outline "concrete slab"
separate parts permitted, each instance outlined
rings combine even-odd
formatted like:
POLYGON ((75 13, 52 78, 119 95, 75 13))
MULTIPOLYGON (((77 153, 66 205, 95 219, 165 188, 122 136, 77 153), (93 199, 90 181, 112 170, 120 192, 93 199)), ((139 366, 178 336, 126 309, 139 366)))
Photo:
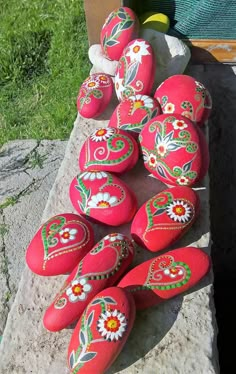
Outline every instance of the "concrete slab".
POLYGON ((8 313, 14 300, 22 273, 25 266, 25 251, 32 237, 40 224, 42 214, 46 204, 49 192, 52 186, 63 158, 67 141, 50 141, 22 140, 9 142, 1 148, 0 153, 0 296, 1 300, 0 307, 0 335, 2 335, 5 325, 8 313))
MULTIPOLYGON (((189 292, 163 304, 138 313, 134 328, 123 351, 109 371, 109 373, 120 373, 134 374, 143 372, 153 374, 159 372, 163 374, 179 373, 184 374, 193 373, 202 374, 219 372, 216 344, 217 329, 215 319, 215 312, 213 300, 213 276, 212 271, 197 287, 189 292)), ((43 328, 42 319, 44 311, 51 302, 54 296, 64 282, 65 276, 45 278, 34 275, 25 267, 13 306, 9 315, 0 349, 0 355, 2 359, 0 365, 0 373, 7 373, 22 374, 35 373, 46 374, 51 373, 64 374, 69 372, 66 366, 67 349, 73 329, 66 329, 58 333, 49 333, 43 328)), ((66 149, 65 156, 50 194, 43 216, 42 222, 57 213, 74 211, 68 197, 68 188, 71 180, 78 172, 77 159, 78 151, 83 141, 93 129, 107 124, 107 120, 113 108, 111 106, 103 117, 97 120, 85 120, 79 117, 76 122, 66 149)), ((210 254, 209 213, 209 182, 207 177, 198 187, 198 191, 201 201, 201 216, 188 234, 174 246, 175 248, 186 245, 195 245, 202 248, 210 254)), ((139 248, 136 255, 135 264, 147 259, 152 255, 139 248)), ((97 240, 109 231, 103 227, 95 225, 97 240)), ((156 181, 156 193, 164 188, 163 184, 156 181)), ((132 184, 132 178, 126 176, 126 182, 132 184)), ((139 196, 139 203, 147 196, 139 196)), ((151 177, 145 184, 152 184, 151 177)), ((204 74, 204 69, 200 69, 199 74, 204 74)))

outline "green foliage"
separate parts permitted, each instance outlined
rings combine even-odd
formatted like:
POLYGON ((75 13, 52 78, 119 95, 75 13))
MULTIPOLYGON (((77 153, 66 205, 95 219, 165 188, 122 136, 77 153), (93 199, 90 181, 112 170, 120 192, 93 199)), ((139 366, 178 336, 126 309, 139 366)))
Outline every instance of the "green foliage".
POLYGON ((14 0, 8 1, 0 0, 0 82, 0 145, 9 140, 29 138, 42 139, 64 139, 68 137, 77 113, 76 106, 76 99, 80 85, 89 73, 88 47, 84 14, 82 0, 14 0))

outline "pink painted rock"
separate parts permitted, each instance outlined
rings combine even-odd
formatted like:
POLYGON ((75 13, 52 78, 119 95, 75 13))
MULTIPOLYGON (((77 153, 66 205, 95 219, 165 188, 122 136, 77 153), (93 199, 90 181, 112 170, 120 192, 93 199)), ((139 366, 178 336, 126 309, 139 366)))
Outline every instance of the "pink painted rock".
POLYGON ((135 39, 128 44, 123 51, 122 55, 120 58, 116 74, 115 75, 115 88, 117 96, 120 101, 130 96, 138 95, 150 95, 154 81, 155 73, 155 58, 152 47, 148 42, 143 39, 135 39))
POLYGON ((132 237, 138 244, 151 251, 156 252, 164 249, 168 246, 172 244, 177 240, 190 228, 197 218, 199 211, 199 198, 195 191, 188 187, 184 186, 178 186, 162 191, 147 201, 137 212, 132 222, 131 231, 132 237))
POLYGON ((160 102, 162 109, 163 113, 169 114, 173 113, 177 113, 191 120, 195 123, 201 126, 203 125, 210 115, 212 107, 212 102, 210 94, 203 84, 197 81, 193 78, 189 76, 185 75, 174 75, 165 80, 156 90, 154 97, 160 102))
POLYGON ((101 45, 104 55, 108 58, 112 60, 119 60, 123 50, 128 43, 132 40, 138 36, 139 26, 139 22, 133 10, 127 7, 120 7, 111 12, 107 18, 102 28, 100 37, 101 45))
POLYGON ((84 373, 96 373, 102 374, 110 367, 117 357, 122 349, 132 329, 134 323, 136 312, 135 304, 132 295, 123 289, 116 287, 110 287, 97 294, 90 302, 76 326, 71 339, 68 350, 68 364, 71 374, 84 373))
POLYGON ((113 174, 104 171, 96 172, 91 171, 89 172, 83 172, 73 179, 70 186, 70 199, 75 209, 81 214, 90 217, 99 222, 112 226, 118 226, 128 222, 132 219, 137 209, 137 200, 135 195, 131 189, 126 184, 113 174))
POLYGON ((130 131, 133 136, 137 139, 139 134, 143 128, 146 123, 158 115, 162 113, 160 105, 158 101, 152 97, 145 95, 135 95, 129 97, 121 102, 119 104, 116 108, 111 117, 108 126, 113 127, 120 128, 127 131, 130 131))
POLYGON ((75 214, 65 213, 54 216, 41 226, 31 241, 26 252, 26 262, 31 271, 39 275, 48 276, 63 274, 67 273, 73 270, 75 266, 91 249, 94 243, 94 234, 90 223, 82 217, 75 214))
POLYGON ((106 171, 117 173, 123 173, 133 168, 137 161, 138 161, 139 151, 137 143, 129 133, 121 129, 111 128, 101 128, 94 131, 87 139, 82 146, 79 157, 79 164, 80 170, 95 171, 95 170, 106 171))
POLYGON ((186 247, 170 251, 162 255, 142 263, 134 268, 123 277, 118 285, 120 287, 124 287, 127 291, 131 292, 135 300, 136 308, 141 309, 147 308, 151 306, 156 305, 181 293, 188 290, 199 282, 208 272, 210 268, 210 257, 201 249, 193 247, 186 247))
POLYGON ((140 134, 139 139, 141 146, 144 159, 144 165, 154 176, 163 182, 168 185, 182 185, 191 186, 204 177, 208 169, 209 163, 209 156, 208 147, 204 136, 200 129, 195 126, 192 121, 178 114, 163 114, 153 119, 145 126, 140 134))
POLYGON ((115 233, 108 235, 96 244, 90 252, 79 262, 65 282, 62 288, 54 300, 45 313, 43 321, 45 328, 51 331, 58 331, 68 326, 80 318, 85 308, 90 301, 97 293, 110 286, 114 285, 131 263, 134 255, 134 248, 131 241, 125 236, 121 234, 115 233))
POLYGON ((80 115, 86 118, 94 118, 100 115, 106 108, 110 102, 112 96, 113 90, 113 82, 110 76, 104 73, 94 73, 85 80, 81 86, 77 99, 77 108, 80 115))

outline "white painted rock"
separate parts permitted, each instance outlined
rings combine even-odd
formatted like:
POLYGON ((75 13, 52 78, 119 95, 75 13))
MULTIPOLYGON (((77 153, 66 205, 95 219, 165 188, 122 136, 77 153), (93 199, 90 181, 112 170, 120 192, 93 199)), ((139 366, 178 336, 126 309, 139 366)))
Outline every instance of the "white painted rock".
POLYGON ((190 50, 186 44, 182 41, 175 37, 173 37, 157 31, 149 29, 142 29, 140 32, 140 37, 148 41, 152 46, 156 59, 156 64, 157 68, 156 70, 154 87, 158 85, 162 82, 167 78, 173 75, 178 74, 182 74, 186 68, 191 56, 190 50))
POLYGON ((108 74, 112 76, 114 76, 118 65, 118 61, 114 60, 109 60, 104 54, 102 50, 101 44, 93 44, 95 45, 91 45, 89 49, 88 54, 90 61, 96 69, 96 72, 100 72, 108 74))

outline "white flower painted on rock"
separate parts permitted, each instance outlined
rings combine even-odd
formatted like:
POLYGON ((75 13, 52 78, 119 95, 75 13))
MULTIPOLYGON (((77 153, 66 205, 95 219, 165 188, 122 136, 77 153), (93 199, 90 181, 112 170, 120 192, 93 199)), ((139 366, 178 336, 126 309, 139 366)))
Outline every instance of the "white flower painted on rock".
POLYGON ((60 240, 62 243, 66 243, 75 239, 75 236, 78 231, 76 229, 72 229, 66 228, 60 231, 59 232, 60 238, 61 236, 60 240))
POLYGON ((179 222, 186 223, 191 219, 192 215, 192 210, 191 206, 184 201, 180 200, 176 200, 178 201, 174 201, 166 208, 166 212, 169 217, 176 222, 179 222))
POLYGON ((88 172, 85 172, 79 175, 85 180, 88 180, 93 181, 98 179, 99 180, 103 178, 107 178, 107 173, 102 171, 92 171, 88 172))
POLYGON ((114 81, 116 93, 119 100, 122 98, 122 93, 125 89, 124 83, 124 79, 119 77, 119 73, 115 75, 115 77, 114 81))
POLYGON ((136 95, 134 96, 130 96, 129 99, 130 100, 134 103, 134 110, 135 110, 141 107, 141 108, 146 107, 152 109, 154 105, 154 102, 152 98, 146 95, 136 95))
POLYGON ((97 80, 96 79, 92 79, 91 77, 87 79, 83 84, 83 87, 84 85, 87 89, 88 90, 93 90, 99 86, 99 84, 97 80))
POLYGON ((102 128, 98 129, 91 134, 90 137, 93 141, 99 142, 101 141, 105 141, 111 137, 115 133, 115 129, 111 128, 102 128))
POLYGON ((151 153, 149 156, 148 160, 148 164, 152 167, 155 168, 157 165, 157 159, 156 155, 151 153))
POLYGON ((115 205, 118 200, 119 199, 115 196, 110 196, 110 194, 108 192, 102 193, 101 192, 96 195, 93 195, 88 203, 88 206, 91 208, 108 208, 115 205))
POLYGON ((186 177, 184 176, 180 176, 182 177, 177 178, 176 182, 180 185, 188 185, 190 184, 190 180, 186 177))
POLYGON ((173 128, 176 130, 182 130, 188 127, 188 125, 183 121, 185 120, 175 120, 173 123, 173 128))
POLYGON ((108 240, 112 242, 116 241, 117 240, 123 240, 124 238, 125 237, 121 234, 113 233, 112 234, 108 234, 104 239, 108 240))
POLYGON ((115 310, 111 311, 106 311, 100 315, 97 325, 97 329, 103 338, 109 341, 116 341, 122 338, 123 335, 126 330, 127 326, 127 322, 124 314, 118 311, 118 310, 115 310))
POLYGON ((140 63, 142 63, 142 56, 149 55, 150 55, 150 52, 148 50, 149 46, 144 40, 140 41, 141 40, 136 40, 129 48, 127 53, 126 51, 126 56, 129 56, 132 62, 137 61, 140 63))
POLYGON ((157 153, 162 157, 164 157, 166 155, 167 151, 167 146, 168 144, 163 141, 163 142, 157 145, 156 148, 157 153))
POLYGON ((88 284, 86 279, 84 278, 83 278, 79 280, 75 280, 71 282, 71 287, 66 290, 66 293, 68 297, 70 302, 84 301, 86 299, 87 295, 87 293, 91 291, 92 287, 90 284, 88 284))
POLYGON ((179 269, 175 267, 171 267, 173 268, 166 269, 164 270, 164 274, 167 275, 168 275, 172 278, 176 278, 179 275, 183 275, 184 273, 182 269, 179 269))
POLYGON ((173 113, 175 110, 175 105, 171 103, 167 103, 164 107, 163 109, 163 113, 173 113))

